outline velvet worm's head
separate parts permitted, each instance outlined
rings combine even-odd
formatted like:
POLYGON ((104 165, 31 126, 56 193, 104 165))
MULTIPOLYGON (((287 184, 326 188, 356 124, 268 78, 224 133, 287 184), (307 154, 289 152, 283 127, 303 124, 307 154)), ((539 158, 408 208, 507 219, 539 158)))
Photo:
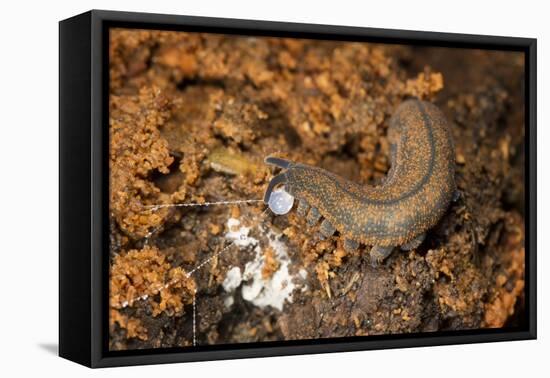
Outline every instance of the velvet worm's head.
MULTIPOLYGON (((284 171, 282 172, 272 178, 268 185, 268 186, 264 195, 264 203, 267 203, 272 212, 278 215, 284 215, 290 211, 294 202, 294 197, 283 188, 287 182, 287 177, 284 171)), ((266 157, 265 162, 267 163, 283 169, 289 169, 293 163, 284 159, 273 157, 266 157)))

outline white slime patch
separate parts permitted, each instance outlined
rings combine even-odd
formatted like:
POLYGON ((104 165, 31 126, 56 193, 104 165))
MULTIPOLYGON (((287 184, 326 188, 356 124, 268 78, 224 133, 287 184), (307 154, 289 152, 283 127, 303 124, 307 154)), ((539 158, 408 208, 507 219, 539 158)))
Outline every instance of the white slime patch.
MULTIPOLYGON (((289 270, 290 259, 288 255, 286 245, 280 240, 281 234, 276 234, 270 230, 266 234, 269 245, 275 253, 275 258, 279 264, 279 268, 267 279, 263 278, 262 271, 265 261, 264 253, 257 239, 248 236, 250 228, 242 226, 235 232, 240 223, 238 219, 230 218, 227 223, 229 231, 225 236, 241 248, 254 245, 255 258, 247 263, 242 274, 239 267, 234 267, 229 270, 222 284, 226 292, 233 293, 238 286, 243 283, 241 291, 243 298, 257 306, 263 308, 267 305, 282 311, 285 301, 292 302, 292 294, 297 285, 294 283, 295 279, 299 281, 304 281, 307 275, 306 271, 301 269, 296 277, 290 275, 289 270)), ((226 306, 230 307, 233 302, 229 297, 226 301, 226 306)))
POLYGON ((238 267, 233 267, 228 271, 225 279, 224 280, 222 284, 223 287, 226 292, 231 292, 235 290, 240 285, 242 281, 242 277, 240 268, 238 267))
POLYGON ((248 236, 251 228, 242 226, 240 228, 236 228, 240 225, 240 220, 233 218, 228 218, 227 224, 229 231, 225 234, 226 238, 232 240, 234 244, 240 247, 246 247, 250 245, 257 244, 258 240, 254 238, 248 236))

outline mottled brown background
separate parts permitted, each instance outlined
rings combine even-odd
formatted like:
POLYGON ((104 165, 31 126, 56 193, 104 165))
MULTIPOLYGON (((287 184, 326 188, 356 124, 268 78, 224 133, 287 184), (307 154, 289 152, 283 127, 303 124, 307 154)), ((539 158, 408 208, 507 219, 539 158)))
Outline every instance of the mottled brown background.
POLYGON ((515 326, 524 320, 524 106, 523 97, 524 61, 521 53, 339 42, 131 30, 112 30, 110 40, 110 201, 111 211, 110 346, 112 350, 193 345, 192 300, 196 289, 196 341, 198 345, 515 326), (456 146, 457 183, 462 195, 419 248, 410 252, 394 252, 382 267, 372 268, 364 258, 364 249, 347 254, 338 235, 323 241, 293 212, 280 218, 264 213, 261 204, 227 207, 144 209, 146 205, 260 198, 272 173, 261 161, 270 153, 322 167, 364 184, 377 184, 389 168, 386 132, 388 120, 396 106, 409 96, 434 101, 449 118, 456 146), (275 285, 276 278, 286 268, 295 288, 280 310, 250 299, 250 286, 256 280, 275 285), (219 254, 235 233, 227 219, 238 220, 258 243, 240 247, 232 245, 219 254), (228 289, 228 272, 235 268, 244 273, 247 263, 257 261, 259 275, 228 289), (270 235, 284 245, 288 259, 281 258, 270 235), (201 262, 210 258, 210 262, 187 277, 201 262))

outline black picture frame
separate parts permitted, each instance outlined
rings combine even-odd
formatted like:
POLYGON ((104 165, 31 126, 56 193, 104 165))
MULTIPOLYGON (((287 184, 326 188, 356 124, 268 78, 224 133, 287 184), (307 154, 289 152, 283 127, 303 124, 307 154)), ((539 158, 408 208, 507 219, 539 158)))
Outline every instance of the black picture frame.
POLYGON ((101 367, 288 355, 487 342, 536 339, 536 44, 536 39, 334 26, 153 14, 93 10, 59 22, 59 138, 60 202, 59 248, 59 356, 90 367, 101 367), (108 30, 112 27, 197 31, 233 34, 245 34, 359 41, 518 51, 525 52, 526 148, 526 269, 525 286, 526 324, 519 329, 490 329, 422 334, 371 336, 362 338, 258 343, 197 347, 192 350, 168 349, 110 352, 107 347, 108 331, 108 200, 108 30))

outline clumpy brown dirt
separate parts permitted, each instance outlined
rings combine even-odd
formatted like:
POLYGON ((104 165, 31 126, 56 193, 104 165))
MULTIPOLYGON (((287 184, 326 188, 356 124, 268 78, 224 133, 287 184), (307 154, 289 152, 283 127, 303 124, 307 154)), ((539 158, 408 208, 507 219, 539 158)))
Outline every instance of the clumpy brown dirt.
POLYGON ((300 339, 520 326, 524 316, 524 148, 523 57, 520 53, 402 46, 156 31, 112 30, 110 40, 110 224, 110 349, 115 350, 300 339), (369 265, 365 247, 347 254, 338 235, 321 241, 317 228, 309 228, 293 211, 285 216, 273 217, 260 202, 228 206, 176 207, 153 205, 260 199, 273 172, 262 162, 267 155, 275 155, 322 167, 363 184, 377 184, 389 169, 389 148, 386 136, 387 121, 398 104, 410 96, 432 101, 442 109, 450 121, 456 147, 456 177, 460 195, 420 247, 409 252, 395 251, 379 268, 369 265))

